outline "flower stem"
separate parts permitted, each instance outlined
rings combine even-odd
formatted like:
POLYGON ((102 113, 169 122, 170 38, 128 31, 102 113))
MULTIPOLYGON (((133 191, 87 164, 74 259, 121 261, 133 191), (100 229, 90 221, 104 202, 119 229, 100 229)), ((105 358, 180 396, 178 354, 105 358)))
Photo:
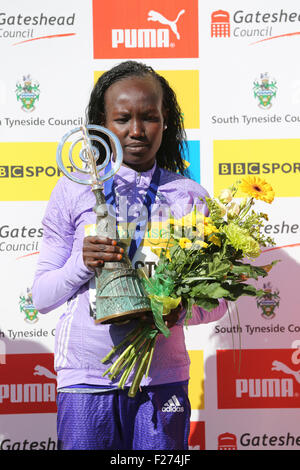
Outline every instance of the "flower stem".
POLYGON ((119 365, 110 376, 111 380, 118 375, 119 375, 120 371, 126 367, 131 360, 133 356, 137 354, 143 346, 146 341, 146 339, 142 337, 141 337, 139 342, 132 348, 126 348, 128 349, 128 353, 123 357, 123 359, 119 365))
POLYGON ((123 352, 118 358, 115 363, 114 363, 104 372, 102 376, 104 377, 108 372, 112 372, 111 373, 119 366, 121 362, 123 362, 124 357, 129 353, 131 349, 133 349, 136 344, 140 341, 143 335, 143 332, 139 334, 135 339, 123 352))
POLYGON ((137 356, 133 356, 133 359, 131 363, 127 369, 126 369, 121 377, 120 381, 118 385, 118 387, 124 389, 125 384, 130 373, 135 365, 135 364, 137 360, 137 356))
POLYGON ((141 344, 137 350, 131 351, 130 358, 129 356, 128 360, 130 363, 125 370, 121 378, 118 386, 124 389, 125 383, 128 377, 134 366, 140 357, 143 357, 149 346, 149 344, 153 341, 150 339, 145 338, 145 340, 142 345, 141 344))
POLYGON ((128 393, 129 398, 130 397, 134 397, 136 394, 141 381, 144 374, 145 369, 147 366, 147 362, 150 354, 149 347, 151 342, 149 341, 146 347, 143 352, 143 356, 141 360, 133 381, 128 393))
POLYGON ((115 363, 111 366, 110 370, 111 374, 111 377, 113 377, 117 374, 112 373, 120 368, 119 366, 123 367, 122 363, 124 362, 124 358, 126 361, 126 356, 132 351, 134 351, 136 346, 138 347, 143 343, 144 339, 144 334, 142 331, 136 338, 122 353, 118 358, 115 363))
POLYGON ((139 331, 142 331, 140 324, 136 329, 132 330, 118 345, 114 346, 111 350, 101 361, 103 363, 107 362, 125 343, 131 339, 132 341, 136 335, 139 331))
POLYGON ((249 211, 251 207, 253 204, 253 197, 251 197, 247 202, 244 208, 239 215, 238 219, 239 218, 242 222, 243 217, 245 217, 249 211))
POLYGON ((151 364, 155 347, 155 345, 157 340, 158 334, 156 334, 156 335, 151 341, 150 350, 150 354, 147 367, 145 374, 146 379, 147 378, 149 373, 149 371, 151 364))

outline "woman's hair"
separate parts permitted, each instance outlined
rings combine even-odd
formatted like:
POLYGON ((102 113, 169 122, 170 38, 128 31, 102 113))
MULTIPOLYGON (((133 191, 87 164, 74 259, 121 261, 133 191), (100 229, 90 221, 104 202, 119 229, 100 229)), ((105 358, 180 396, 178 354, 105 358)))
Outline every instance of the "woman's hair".
POLYGON ((183 157, 183 151, 187 152, 186 136, 183 124, 183 117, 174 92, 164 77, 155 72, 153 68, 142 63, 134 61, 125 61, 102 74, 94 86, 86 112, 86 120, 88 125, 102 125, 105 119, 105 92, 111 85, 120 80, 135 76, 141 77, 146 76, 150 76, 160 83, 163 93, 163 106, 167 113, 166 123, 167 127, 164 131, 161 145, 156 156, 156 160, 159 167, 186 175, 186 171, 183 157))

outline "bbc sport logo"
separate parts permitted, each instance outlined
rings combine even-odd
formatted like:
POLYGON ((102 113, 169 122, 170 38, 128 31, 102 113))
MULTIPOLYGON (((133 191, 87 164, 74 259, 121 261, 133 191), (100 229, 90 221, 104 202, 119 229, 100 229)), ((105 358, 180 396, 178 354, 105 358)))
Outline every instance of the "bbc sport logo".
MULTIPOLYGON (((24 166, 22 165, 4 165, 0 167, 0 178, 30 178, 34 177, 37 178, 41 176, 54 177, 58 177, 62 175, 62 173, 58 167, 52 166, 47 166, 47 167, 39 165, 24 166)), ((71 167, 66 167, 71 171, 74 169, 71 167)))
POLYGON ((281 172, 285 174, 292 173, 300 173, 300 163, 296 162, 288 162, 282 163, 274 162, 268 163, 250 162, 246 163, 242 162, 235 163, 219 163, 218 170, 218 175, 255 175, 272 173, 281 172))
POLYGON ((224 187, 228 187, 236 181, 247 175, 259 176, 267 180, 269 184, 273 187, 277 197, 300 197, 300 188, 298 183, 300 172, 300 161, 299 157, 300 147, 300 139, 273 139, 251 139, 229 140, 215 140, 213 143, 214 165, 214 193, 216 197, 224 187))

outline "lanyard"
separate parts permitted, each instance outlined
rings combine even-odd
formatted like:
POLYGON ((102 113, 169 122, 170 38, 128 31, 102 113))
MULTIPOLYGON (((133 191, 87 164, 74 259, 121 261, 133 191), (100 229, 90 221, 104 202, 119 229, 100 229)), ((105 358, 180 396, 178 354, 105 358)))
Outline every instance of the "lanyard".
MULTIPOLYGON (((145 219, 141 221, 136 225, 135 232, 134 236, 132 238, 128 253, 130 260, 134 258, 135 254, 141 243, 145 233, 148 221, 150 221, 151 217, 151 206, 154 204, 159 184, 160 176, 160 169, 157 165, 154 172, 143 202, 143 206, 145 206, 147 210, 148 215, 147 220, 145 219)), ((112 205, 116 214, 116 204, 114 186, 113 182, 113 178, 111 178, 104 182, 104 192, 106 203, 112 205)), ((109 172, 111 166, 109 162, 105 169, 105 173, 109 172)))

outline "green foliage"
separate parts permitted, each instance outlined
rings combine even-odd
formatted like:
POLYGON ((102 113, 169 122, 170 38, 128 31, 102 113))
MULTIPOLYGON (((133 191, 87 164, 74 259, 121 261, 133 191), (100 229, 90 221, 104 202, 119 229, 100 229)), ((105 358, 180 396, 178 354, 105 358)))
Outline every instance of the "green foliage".
POLYGON ((261 277, 265 277, 276 262, 266 266, 255 266, 250 260, 259 256, 261 246, 274 245, 274 240, 262 236, 264 221, 268 220, 267 215, 261 212, 256 213, 253 209, 254 202, 252 197, 246 198, 238 204, 232 200, 238 188, 239 182, 227 190, 223 191, 221 200, 210 198, 205 198, 205 202, 209 210, 210 216, 205 217, 194 209, 191 213, 181 219, 173 221, 172 239, 168 250, 162 250, 159 262, 151 282, 151 291, 159 292, 161 296, 180 297, 182 303, 187 309, 187 316, 191 315, 192 305, 197 305, 209 311, 218 306, 218 299, 223 298, 229 301, 235 301, 242 296, 258 296, 262 293, 247 282, 252 279, 256 281, 261 277), (172 279, 172 290, 167 285, 164 275, 172 279))

